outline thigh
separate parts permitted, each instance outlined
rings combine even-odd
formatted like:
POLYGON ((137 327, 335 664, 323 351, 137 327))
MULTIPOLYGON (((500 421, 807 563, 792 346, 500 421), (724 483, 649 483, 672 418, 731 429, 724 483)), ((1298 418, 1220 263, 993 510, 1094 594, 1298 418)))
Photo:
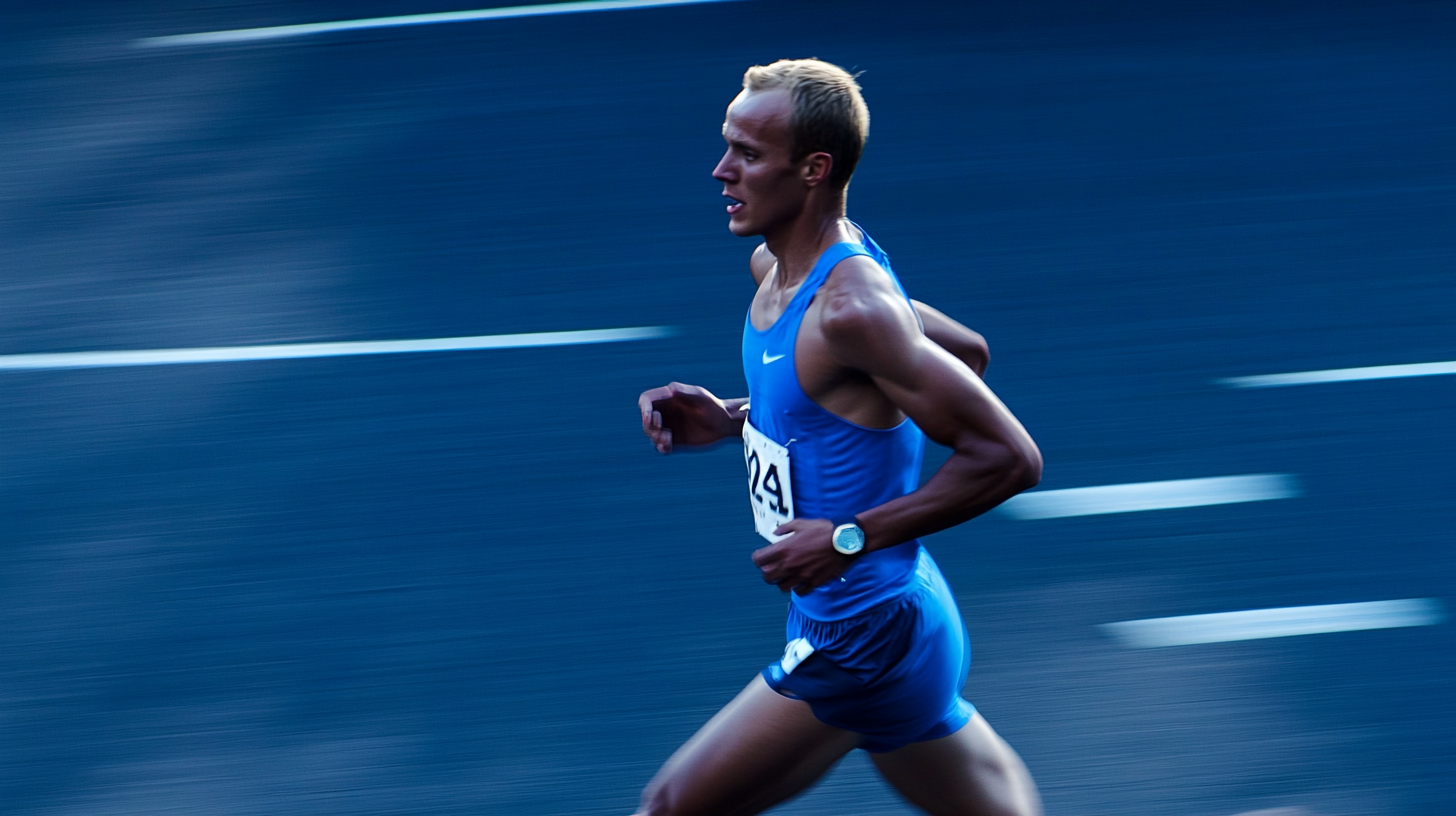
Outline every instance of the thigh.
POLYGON ((805 790, 859 742, 860 736, 826 725, 815 718, 806 703, 785 697, 769 688, 761 677, 756 677, 741 693, 719 712, 670 758, 643 793, 641 816, 687 816, 694 814, 721 816, 756 814, 805 790))
POLYGON ((871 755, 878 770, 908 800, 933 816, 1038 816, 1042 813, 1039 796, 1024 763, 1011 747, 995 733, 978 712, 964 727, 949 736, 908 745, 894 751, 871 755))

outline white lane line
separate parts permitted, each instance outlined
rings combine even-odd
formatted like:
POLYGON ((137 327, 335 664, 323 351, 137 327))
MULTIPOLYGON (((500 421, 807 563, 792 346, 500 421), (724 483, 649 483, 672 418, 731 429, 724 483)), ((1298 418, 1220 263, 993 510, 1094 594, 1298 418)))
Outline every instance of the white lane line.
POLYGON ((1447 618, 1441 603, 1434 599, 1406 599, 1400 600, 1264 609, 1127 621, 1105 624, 1100 628, 1129 648, 1154 648, 1339 632, 1435 625, 1447 618))
POLYGON ((1157 510, 1251 502, 1290 498, 1300 495, 1297 483, 1293 476, 1282 474, 1255 474, 1249 475, 1150 482, 1038 491, 1017 495, 999 506, 1001 511, 1021 520, 1032 520, 1157 510))
POLYGON ((1220 384, 1236 388, 1262 388, 1400 378, 1419 377, 1456 374, 1456 361, 1430 363, 1389 365, 1237 377, 1218 380, 1220 384))
POLYGON ((151 37, 135 40, 133 46, 140 48, 222 44, 293 37, 342 31, 553 15, 589 12, 638 9, 731 1, 727 0, 585 0, 578 2, 568 2, 360 19, 318 23, 266 27, 151 37))
POLYGON ((36 370, 204 363, 407 353, 478 350, 608 343, 664 338, 675 334, 670 326, 625 328, 387 341, 364 341, 173 349, 0 355, 0 370, 36 370))

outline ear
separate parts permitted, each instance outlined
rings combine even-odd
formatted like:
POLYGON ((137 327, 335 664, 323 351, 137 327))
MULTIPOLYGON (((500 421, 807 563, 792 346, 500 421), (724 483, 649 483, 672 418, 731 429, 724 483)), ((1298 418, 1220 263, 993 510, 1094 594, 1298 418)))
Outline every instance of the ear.
POLYGON ((832 156, 826 152, 816 152, 808 155, 800 162, 800 172, 801 178, 806 185, 812 187, 821 185, 827 181, 834 165, 832 156))

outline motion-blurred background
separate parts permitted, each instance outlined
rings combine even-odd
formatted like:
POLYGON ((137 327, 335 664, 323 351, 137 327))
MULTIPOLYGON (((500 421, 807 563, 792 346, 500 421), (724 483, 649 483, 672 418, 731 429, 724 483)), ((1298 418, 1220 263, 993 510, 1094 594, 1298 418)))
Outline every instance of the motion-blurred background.
MULTIPOLYGON (((675 338, 546 348, 61 370, 0 370, 0 810, 10 814, 625 814, 666 755, 782 649, 783 598, 758 580, 737 449, 660 458, 639 434, 635 395, 674 378, 741 396, 738 338, 750 294, 749 243, 730 236, 714 181, 722 113, 748 64, 813 55, 859 71, 873 117, 870 145, 850 193, 851 215, 887 248, 910 292, 985 333, 994 353, 987 379, 1042 445, 1047 489, 1280 473, 1299 495, 1275 500, 1040 520, 995 513, 927 541, 958 595, 976 650, 967 695, 1028 760, 1052 814, 1443 816, 1456 803, 1456 657, 1452 623, 1134 650, 1101 624, 1182 615, 1453 595, 1453 377, 1429 377, 1239 390, 1221 378, 1456 359, 1456 6, 1442 2, 732 2, 336 32, 252 42, 136 47, 143 37, 473 8, 451 0, 7 2, 0 27, 0 355, 428 338, 650 326, 675 326, 675 338)), ((779 813, 857 815, 911 813, 854 755, 817 788, 779 813)))

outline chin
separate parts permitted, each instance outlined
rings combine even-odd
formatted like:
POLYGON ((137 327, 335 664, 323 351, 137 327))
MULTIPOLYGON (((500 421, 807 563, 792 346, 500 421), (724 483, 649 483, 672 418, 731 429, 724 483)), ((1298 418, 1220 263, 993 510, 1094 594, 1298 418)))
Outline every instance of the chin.
POLYGON ((731 233, 738 237, 749 237, 762 234, 762 230, 759 226, 747 221, 741 221, 730 217, 730 219, 728 227, 731 233))

